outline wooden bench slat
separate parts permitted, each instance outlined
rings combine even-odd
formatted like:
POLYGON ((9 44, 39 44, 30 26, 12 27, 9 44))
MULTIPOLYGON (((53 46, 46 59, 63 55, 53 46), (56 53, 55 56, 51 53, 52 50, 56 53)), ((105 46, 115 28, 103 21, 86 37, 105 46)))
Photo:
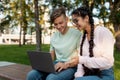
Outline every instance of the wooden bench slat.
POLYGON ((8 80, 25 80, 26 78, 27 73, 32 69, 31 66, 20 64, 13 64, 11 65, 0 67, 0 77, 2 77, 8 80))

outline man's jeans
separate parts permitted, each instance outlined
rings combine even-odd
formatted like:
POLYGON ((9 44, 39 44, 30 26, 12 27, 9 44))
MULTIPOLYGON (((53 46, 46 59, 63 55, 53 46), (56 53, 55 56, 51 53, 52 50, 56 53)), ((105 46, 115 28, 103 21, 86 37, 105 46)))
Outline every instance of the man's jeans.
MULTIPOLYGON (((73 80, 74 78, 74 73, 75 73, 77 68, 75 67, 71 68, 69 68, 60 72, 56 73, 48 73, 42 72, 35 70, 31 70, 27 75, 27 76, 26 80, 73 80)), ((56 62, 55 63, 56 65, 56 62)))

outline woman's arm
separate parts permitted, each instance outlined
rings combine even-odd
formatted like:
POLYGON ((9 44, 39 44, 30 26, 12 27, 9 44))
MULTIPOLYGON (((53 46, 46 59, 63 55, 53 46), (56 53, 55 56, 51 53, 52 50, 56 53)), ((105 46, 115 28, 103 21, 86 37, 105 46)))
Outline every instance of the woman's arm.
POLYGON ((79 61, 80 63, 85 65, 86 67, 91 68, 100 68, 101 70, 106 69, 107 69, 113 66, 114 62, 114 55, 113 57, 114 53, 113 55, 114 51, 114 41, 115 43, 114 38, 111 32, 107 29, 103 27, 102 27, 98 28, 98 29, 95 33, 95 37, 94 44, 95 42, 94 51, 94 57, 84 56, 80 56, 79 61))

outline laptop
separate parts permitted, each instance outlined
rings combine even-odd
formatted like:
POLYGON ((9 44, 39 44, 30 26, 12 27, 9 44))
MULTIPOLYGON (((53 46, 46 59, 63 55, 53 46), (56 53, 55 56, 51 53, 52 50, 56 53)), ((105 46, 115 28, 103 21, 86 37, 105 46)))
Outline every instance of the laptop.
POLYGON ((34 51, 27 51, 28 57, 29 57, 32 68, 37 70, 49 73, 56 73, 52 59, 51 54, 48 52, 34 51))

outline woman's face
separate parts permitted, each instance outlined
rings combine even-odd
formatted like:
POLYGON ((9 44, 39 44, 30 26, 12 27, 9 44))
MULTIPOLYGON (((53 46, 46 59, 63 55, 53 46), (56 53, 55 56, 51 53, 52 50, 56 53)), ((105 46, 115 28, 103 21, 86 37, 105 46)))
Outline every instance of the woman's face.
POLYGON ((73 14, 72 16, 72 20, 74 24, 77 28, 79 30, 85 30, 86 26, 87 26, 86 17, 84 18, 81 17, 73 14))

